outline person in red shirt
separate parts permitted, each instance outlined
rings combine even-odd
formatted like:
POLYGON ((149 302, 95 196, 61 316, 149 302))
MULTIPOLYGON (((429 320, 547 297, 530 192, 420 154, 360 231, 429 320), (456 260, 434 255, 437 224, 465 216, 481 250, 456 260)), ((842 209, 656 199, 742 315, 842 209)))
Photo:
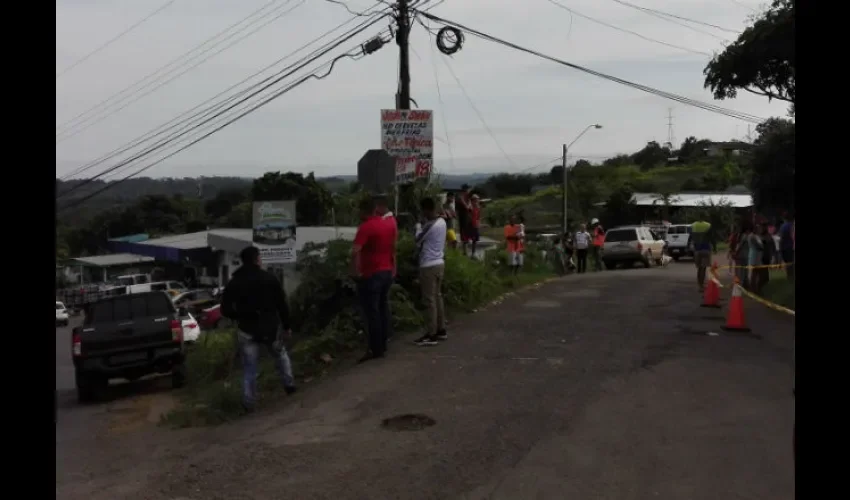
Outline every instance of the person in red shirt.
POLYGON ((361 202, 360 206, 361 224, 358 228, 353 244, 352 254, 352 274, 357 282, 358 297, 367 326, 368 351, 359 362, 384 357, 392 322, 389 306, 389 292, 396 270, 396 249, 397 227, 393 217, 384 218, 377 214, 375 200, 370 198, 361 202))

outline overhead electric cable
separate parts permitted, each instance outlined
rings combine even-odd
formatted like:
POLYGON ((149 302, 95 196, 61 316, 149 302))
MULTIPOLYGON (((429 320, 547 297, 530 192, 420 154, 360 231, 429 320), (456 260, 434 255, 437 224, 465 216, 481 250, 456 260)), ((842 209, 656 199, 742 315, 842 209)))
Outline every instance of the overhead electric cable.
MULTIPOLYGON (((70 119, 57 127, 57 144, 79 133, 92 125, 91 120, 96 119, 95 123, 102 120, 96 120, 101 113, 116 105, 119 105, 136 94, 158 83, 158 81, 169 76, 172 72, 213 49, 271 15, 278 14, 268 22, 231 44, 216 52, 213 56, 227 49, 303 4, 305 0, 301 0, 296 6, 281 13, 281 11, 294 0, 284 0, 283 4, 275 7, 270 11, 264 13, 241 28, 219 40, 215 41, 224 35, 234 27, 243 23, 281 0, 270 0, 268 3, 245 18, 208 39, 204 42, 117 93, 105 99, 96 105, 70 119), (204 48, 208 43, 216 41, 208 47, 204 48), (193 55, 198 49, 204 49, 193 55)), ((187 70, 153 88, 157 89, 188 71, 187 70)), ((206 61, 210 56, 199 63, 206 61)), ((196 65, 188 69, 193 69, 196 65)))
POLYGON ((583 14, 554 0, 546 0, 554 5, 569 12, 574 15, 621 32, 629 34, 650 42, 685 51, 690 53, 708 56, 713 56, 710 53, 666 42, 646 36, 634 31, 619 27, 598 19, 583 14))
MULTIPOLYGON (((157 160, 134 172, 118 181, 110 183, 103 188, 75 201, 61 208, 66 209, 77 205, 101 192, 154 166, 182 151, 203 140, 293 89, 311 79, 322 79, 329 75, 337 61, 345 57, 352 58, 356 57, 349 52, 336 57, 331 61, 319 67, 330 66, 327 72, 323 75, 318 75, 314 72, 275 92, 271 95, 262 99, 257 103, 240 112, 212 130, 164 157, 157 160)), ((215 119, 273 86, 291 74, 301 69, 332 50, 378 22, 381 17, 371 21, 345 40, 341 40, 295 70, 278 78, 239 101, 218 112, 214 115, 197 124, 191 129, 180 133, 149 148, 144 152, 108 169, 97 176, 100 177, 118 169, 140 158, 151 154, 193 131, 211 122, 215 119)), ((360 46, 361 55, 365 53, 364 46, 360 46)), ((81 184, 92 181, 96 178, 88 179, 81 184)))
POLYGON ((78 59, 63 70, 56 74, 57 79, 70 71, 123 37, 159 13, 175 3, 176 0, 169 0, 146 16, 130 26, 112 38, 108 40, 99 46, 78 59))
POLYGON ((442 96, 439 78, 439 74, 436 61, 437 56, 432 33, 429 28, 425 26, 427 32, 429 36, 429 44, 431 47, 431 56, 430 56, 436 87, 440 109, 440 114, 442 119, 444 131, 446 138, 446 144, 448 149, 452 171, 456 171, 453 152, 450 139, 450 135, 445 112, 445 105, 442 96))
POLYGON ((753 115, 724 108, 692 99, 609 75, 530 49, 471 28, 459 23, 445 19, 423 11, 416 11, 422 16, 444 25, 452 26, 486 40, 563 65, 570 68, 651 94, 691 106, 753 123, 761 123, 765 119, 753 115))
MULTIPOLYGON (((677 15, 658 10, 640 6, 623 0, 611 0, 624 6, 646 12, 655 14, 658 16, 676 19, 716 29, 722 31, 734 34, 740 34, 742 31, 722 27, 717 25, 677 15)), ((708 34, 710 33, 702 32, 708 34)))
MULTIPOLYGON (((297 64, 300 60, 272 75, 246 88, 202 111, 191 116, 184 118, 208 103, 212 102, 236 88, 290 58, 334 32, 357 20, 355 16, 310 41, 239 82, 232 85, 223 91, 191 108, 165 123, 147 132, 140 137, 115 149, 88 163, 77 168, 60 178, 61 181, 80 174, 128 151, 149 140, 162 135, 188 121, 202 113, 207 113, 223 106, 242 95, 272 79, 277 75, 297 64)), ((384 9, 380 11, 373 12, 373 16, 387 13, 390 9, 384 9)), ((375 2, 367 11, 380 5, 384 2, 375 2)), ((359 26, 339 36, 343 37, 356 30, 359 26)), ((304 57, 309 57, 322 49, 318 49, 304 57)))

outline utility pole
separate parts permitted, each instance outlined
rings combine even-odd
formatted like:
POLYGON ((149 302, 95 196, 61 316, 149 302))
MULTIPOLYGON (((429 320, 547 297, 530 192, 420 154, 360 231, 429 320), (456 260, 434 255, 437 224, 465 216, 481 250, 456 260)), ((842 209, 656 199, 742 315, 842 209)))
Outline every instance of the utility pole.
POLYGON ((410 109, 410 81, 409 58, 409 38, 410 26, 409 5, 408 0, 398 0, 397 31, 396 40, 399 47, 399 88, 397 91, 397 109, 410 109))
MULTIPOLYGON (((399 47, 399 85, 396 96, 396 109, 406 110, 410 110, 410 81, 409 58, 409 40, 410 24, 409 5, 408 0, 398 0, 398 12, 396 20, 397 26, 396 41, 399 47)), ((394 213, 398 216, 399 206, 399 195, 401 187, 397 182, 394 191, 394 213)))
POLYGON ((568 205, 567 201, 568 183, 567 165, 568 159, 568 147, 566 143, 564 143, 562 153, 562 168, 563 166, 562 179, 563 204, 562 211, 562 236, 568 233, 567 209, 568 205))

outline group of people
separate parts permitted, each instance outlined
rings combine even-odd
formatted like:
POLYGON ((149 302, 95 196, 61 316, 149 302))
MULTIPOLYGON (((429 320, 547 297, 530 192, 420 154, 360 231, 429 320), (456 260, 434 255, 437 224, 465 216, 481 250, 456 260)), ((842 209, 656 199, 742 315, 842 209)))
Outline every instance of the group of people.
POLYGON ((767 266, 781 262, 785 264, 785 271, 789 280, 794 278, 795 233, 793 216, 787 215, 778 225, 777 234, 771 234, 771 226, 766 222, 753 223, 749 221, 742 221, 731 233, 728 241, 729 247, 727 258, 731 265, 735 265, 735 274, 742 286, 758 295, 770 279, 770 270, 767 266))
POLYGON ((574 270, 578 273, 585 273, 587 269, 587 264, 589 256, 593 261, 593 271, 603 271, 602 256, 602 249, 605 238, 605 230, 596 217, 590 220, 589 230, 587 224, 581 223, 577 231, 569 232, 554 240, 554 245, 556 265, 561 273, 566 273, 574 270))
POLYGON ((458 248, 458 231, 460 235, 460 240, 464 254, 474 258, 480 237, 481 204, 480 195, 473 193, 469 184, 463 184, 459 195, 455 196, 453 192, 448 192, 438 215, 445 220, 447 227, 447 245, 452 248, 458 248))

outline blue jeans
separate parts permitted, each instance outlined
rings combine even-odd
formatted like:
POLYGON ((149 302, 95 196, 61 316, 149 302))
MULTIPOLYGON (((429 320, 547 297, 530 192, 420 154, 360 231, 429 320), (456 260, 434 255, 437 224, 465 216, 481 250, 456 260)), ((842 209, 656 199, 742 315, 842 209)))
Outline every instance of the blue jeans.
POLYGON ((368 342, 369 349, 373 355, 382 355, 386 350, 387 340, 391 334, 392 322, 389 305, 389 291, 392 285, 393 279, 391 271, 381 271, 362 279, 358 283, 358 297, 367 328, 368 342))
POLYGON ((259 373, 259 363, 260 347, 264 346, 274 358, 276 370, 281 378, 284 387, 289 388, 295 387, 295 383, 290 359, 286 350, 282 345, 279 352, 275 351, 271 343, 257 343, 248 335, 243 332, 239 331, 237 333, 242 361, 243 371, 243 402, 245 406, 252 407, 256 404, 257 394, 257 380, 259 373))

